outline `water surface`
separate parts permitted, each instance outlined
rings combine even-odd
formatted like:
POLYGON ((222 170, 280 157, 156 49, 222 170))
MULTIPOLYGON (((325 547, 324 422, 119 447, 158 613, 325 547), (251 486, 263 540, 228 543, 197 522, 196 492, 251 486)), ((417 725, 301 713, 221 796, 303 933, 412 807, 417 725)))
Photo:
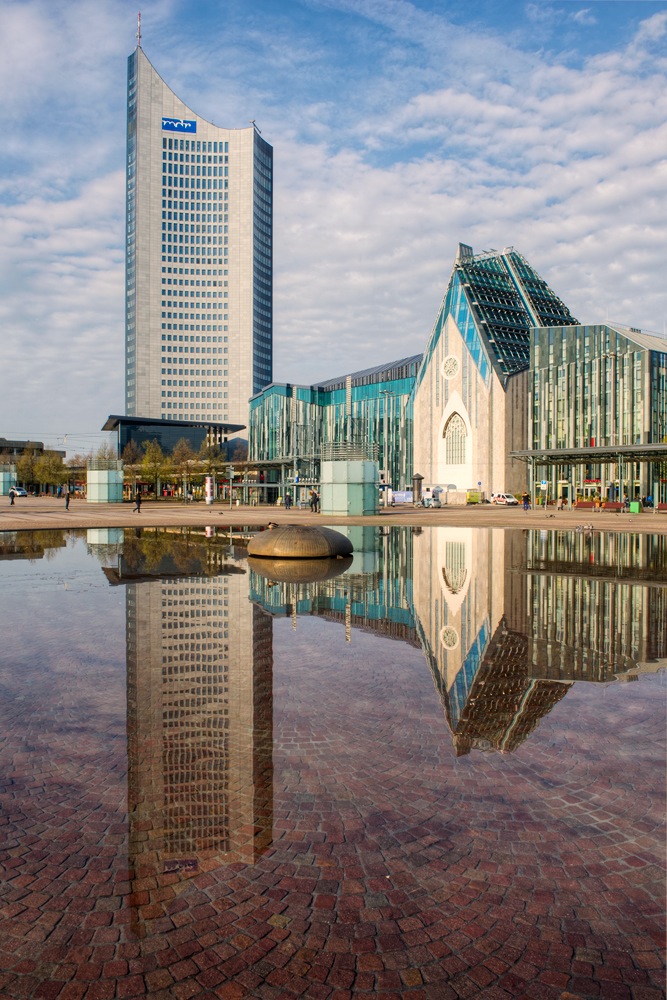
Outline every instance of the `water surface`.
POLYGON ((667 655, 667 547, 664 536, 473 529, 349 529, 356 550, 351 566, 306 570, 248 563, 240 527, 230 531, 162 530, 11 533, 0 534, 0 606, 2 610, 0 789, 0 993, 9 997, 266 997, 423 996, 656 998, 664 994, 659 944, 663 926, 665 666, 667 655))

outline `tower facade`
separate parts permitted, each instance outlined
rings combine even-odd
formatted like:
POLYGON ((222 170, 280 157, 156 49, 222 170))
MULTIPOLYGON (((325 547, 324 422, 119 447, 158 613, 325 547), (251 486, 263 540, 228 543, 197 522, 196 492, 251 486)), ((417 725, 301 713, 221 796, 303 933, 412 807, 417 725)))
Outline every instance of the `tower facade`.
POLYGON ((158 419, 248 424, 249 398, 272 380, 272 224, 273 150, 255 128, 221 129, 193 113, 167 86, 138 46, 128 61, 125 394, 126 415, 158 419))

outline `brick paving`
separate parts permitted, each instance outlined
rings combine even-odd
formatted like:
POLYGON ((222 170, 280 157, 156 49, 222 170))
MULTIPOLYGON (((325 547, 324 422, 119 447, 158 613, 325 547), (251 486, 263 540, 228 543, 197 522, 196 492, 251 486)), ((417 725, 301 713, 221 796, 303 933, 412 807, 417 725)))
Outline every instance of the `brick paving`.
MULTIPOLYGON (((5 707, 0 709, 0 997, 91 1000, 140 997, 212 1000, 373 997, 380 998, 519 1000, 660 1000, 664 994, 664 679, 653 675, 631 685, 575 686, 514 755, 474 754, 457 759, 422 652, 404 644, 355 631, 352 644, 343 643, 341 627, 305 618, 294 632, 289 621, 274 622, 273 842, 255 864, 224 864, 210 854, 195 869, 138 878, 129 861, 124 653, 109 622, 98 624, 92 670, 66 652, 78 642, 75 630, 68 634, 45 680, 34 663, 17 676, 5 664, 0 674, 5 707)), ((6 634, 5 651, 15 663, 20 641, 6 634)), ((90 624, 101 617, 93 601, 90 624)), ((55 611, 64 615, 66 593, 55 611)))

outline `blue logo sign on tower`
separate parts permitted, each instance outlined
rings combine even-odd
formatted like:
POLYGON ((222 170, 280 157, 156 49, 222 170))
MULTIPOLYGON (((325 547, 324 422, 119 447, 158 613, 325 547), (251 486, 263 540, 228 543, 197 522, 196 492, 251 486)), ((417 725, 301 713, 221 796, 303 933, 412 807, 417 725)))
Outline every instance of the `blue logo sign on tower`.
POLYGON ((185 132, 191 134, 196 134, 197 128, 197 122, 194 120, 187 120, 179 118, 162 117, 162 130, 173 132, 185 132))

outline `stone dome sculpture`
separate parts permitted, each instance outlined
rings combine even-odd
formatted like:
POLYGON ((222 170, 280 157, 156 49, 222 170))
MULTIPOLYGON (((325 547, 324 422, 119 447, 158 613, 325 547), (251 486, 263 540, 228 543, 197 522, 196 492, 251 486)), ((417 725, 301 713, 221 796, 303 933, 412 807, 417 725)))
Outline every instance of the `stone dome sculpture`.
POLYGON ((301 559, 281 559, 259 558, 248 556, 248 565, 255 573, 271 581, 293 584, 313 583, 331 579, 345 572, 353 562, 352 556, 333 558, 301 559))
POLYGON ((327 528, 294 524, 274 527, 269 530, 255 534, 248 543, 247 550, 249 556, 271 559, 328 559, 349 556, 353 550, 352 542, 340 532, 327 528))

